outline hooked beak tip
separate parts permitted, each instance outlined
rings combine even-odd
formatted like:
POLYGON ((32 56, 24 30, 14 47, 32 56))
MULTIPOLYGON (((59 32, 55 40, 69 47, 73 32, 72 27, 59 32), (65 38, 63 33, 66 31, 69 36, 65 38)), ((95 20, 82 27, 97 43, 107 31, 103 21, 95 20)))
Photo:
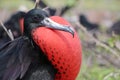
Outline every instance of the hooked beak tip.
POLYGON ((68 27, 69 30, 67 31, 71 33, 74 38, 74 29, 72 27, 68 27))

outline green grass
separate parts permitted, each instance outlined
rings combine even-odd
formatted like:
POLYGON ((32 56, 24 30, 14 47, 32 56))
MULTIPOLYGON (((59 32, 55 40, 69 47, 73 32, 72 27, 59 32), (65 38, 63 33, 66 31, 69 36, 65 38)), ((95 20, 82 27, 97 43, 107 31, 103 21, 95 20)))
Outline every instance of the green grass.
POLYGON ((0 8, 11 10, 16 10, 22 5, 24 5, 28 8, 33 8, 34 6, 34 5, 31 1, 27 0, 0 0, 0 8))
POLYGON ((78 6, 80 9, 82 4, 82 8, 89 10, 93 9, 100 10, 107 10, 116 11, 120 11, 119 4, 120 6, 120 1, 119 0, 59 0, 59 2, 56 0, 52 0, 48 1, 50 0, 44 0, 51 6, 57 6, 58 7, 66 5, 66 4, 71 5, 73 3, 75 3, 75 1, 77 1, 76 4, 77 2, 76 6, 77 4, 77 8, 78 6))
MULTIPOLYGON (((119 4, 120 6, 120 1, 118 0, 59 0, 59 3, 58 0, 49 0, 51 1, 47 0, 43 0, 50 6, 55 7, 60 7, 66 5, 73 5, 74 3, 78 3, 76 4, 80 9, 82 4, 82 8, 86 10, 96 9, 97 10, 107 10, 116 11, 120 11, 119 4)), ((17 8, 21 5, 25 5, 29 8, 33 8, 34 5, 31 1, 27 0, 0 0, 0 8, 17 9, 15 8, 17 8)))
POLYGON ((87 64, 83 63, 81 69, 81 70, 76 80, 120 80, 120 70, 118 70, 112 67, 101 67, 95 64, 91 67, 86 67, 86 65, 87 64))
POLYGON ((120 6, 120 1, 116 0, 84 0, 84 4, 83 4, 85 9, 95 9, 106 10, 119 11, 120 11, 119 4, 120 6))
MULTIPOLYGON (((113 74, 118 73, 113 71, 113 69, 110 68, 102 68, 97 66, 94 66, 95 67, 89 68, 89 69, 85 69, 85 70, 83 70, 83 72, 81 71, 81 74, 80 73, 78 77, 77 80, 120 80, 120 73, 116 77, 114 75, 109 76, 109 74, 113 73, 113 74), (106 78, 108 76, 108 78, 106 78), (105 78, 106 78, 106 79, 105 78)), ((82 69, 83 69, 83 68, 82 69)))

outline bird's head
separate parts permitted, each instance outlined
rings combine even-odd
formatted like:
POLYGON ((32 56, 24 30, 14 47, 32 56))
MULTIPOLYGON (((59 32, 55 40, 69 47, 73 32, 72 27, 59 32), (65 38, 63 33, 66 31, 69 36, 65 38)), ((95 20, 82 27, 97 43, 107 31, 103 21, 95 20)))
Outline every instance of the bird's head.
POLYGON ((74 30, 70 27, 66 25, 62 25, 50 19, 47 14, 44 10, 40 9, 36 8, 38 9, 35 8, 35 9, 30 10, 26 15, 24 19, 24 34, 28 36, 32 35, 31 34, 31 31, 36 28, 41 27, 45 27, 53 29, 65 31, 71 33, 74 37, 74 30))

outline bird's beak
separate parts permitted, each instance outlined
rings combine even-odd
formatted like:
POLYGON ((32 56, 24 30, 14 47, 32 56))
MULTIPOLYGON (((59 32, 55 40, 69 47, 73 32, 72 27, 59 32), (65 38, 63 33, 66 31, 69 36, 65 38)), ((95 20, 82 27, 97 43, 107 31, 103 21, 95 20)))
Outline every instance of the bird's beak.
POLYGON ((62 25, 58 23, 55 22, 49 18, 45 18, 42 22, 42 24, 49 28, 59 30, 65 31, 71 33, 73 36, 74 38, 74 29, 68 25, 69 26, 65 25, 62 25))

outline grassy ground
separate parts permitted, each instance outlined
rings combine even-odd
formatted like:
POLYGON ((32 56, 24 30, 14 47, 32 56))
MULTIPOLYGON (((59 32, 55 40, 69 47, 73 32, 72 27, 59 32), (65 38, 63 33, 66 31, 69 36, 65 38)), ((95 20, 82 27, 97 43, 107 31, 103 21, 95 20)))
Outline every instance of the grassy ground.
POLYGON ((45 0, 49 5, 53 6, 57 6, 58 7, 63 6, 67 4, 71 5, 72 4, 76 2, 77 2, 77 5, 79 9, 82 4, 82 8, 90 10, 91 9, 96 9, 109 10, 116 11, 120 11, 119 4, 120 6, 120 1, 118 0, 60 0, 58 4, 58 1, 56 0, 52 0, 48 1, 50 0, 45 0), (52 1, 52 5, 51 3, 52 1))
MULTIPOLYGON (((96 57, 93 51, 93 54, 91 50, 91 53, 88 51, 84 49, 83 54, 83 58, 82 65, 80 73, 77 78, 77 80, 120 80, 120 69, 119 69, 115 67, 110 64, 108 65, 110 66, 100 66, 97 62, 96 57), (88 66, 88 58, 90 58, 85 56, 91 56, 89 55, 94 55, 94 56, 92 60, 93 62, 89 64, 92 64, 92 66, 88 66)), ((118 12, 120 11, 119 4, 120 6, 120 1, 118 0, 79 0, 77 3, 77 8, 81 8, 87 10, 95 9, 96 10, 108 10, 118 12), (82 6, 82 7, 79 6, 83 5, 82 6)), ((30 2, 28 1, 30 0, 0 0, 0 9, 6 8, 8 10, 16 10, 18 9, 20 5, 25 5, 30 9, 34 7, 34 4, 30 2)), ((67 4, 69 5, 73 5, 74 1, 77 1, 75 0, 59 0, 59 3, 58 0, 45 0, 50 6, 55 7, 59 7, 63 6, 67 4)), ((83 34, 82 36, 80 34, 80 38, 81 37, 86 35, 83 34)), ((103 50, 102 48, 101 53, 103 53, 104 48, 103 50)), ((85 48, 84 46, 83 48, 85 48)))
POLYGON ((1 9, 5 9, 5 8, 9 10, 17 10, 21 5, 25 5, 28 9, 29 7, 29 9, 34 7, 34 5, 31 1, 27 0, 0 0, 0 7, 1 9))
POLYGON ((86 61, 87 62, 85 58, 84 57, 83 61, 80 73, 77 78, 77 80, 120 80, 120 70, 112 66, 107 67, 105 66, 100 66, 95 62, 94 61, 92 66, 85 66, 87 65, 86 61))

